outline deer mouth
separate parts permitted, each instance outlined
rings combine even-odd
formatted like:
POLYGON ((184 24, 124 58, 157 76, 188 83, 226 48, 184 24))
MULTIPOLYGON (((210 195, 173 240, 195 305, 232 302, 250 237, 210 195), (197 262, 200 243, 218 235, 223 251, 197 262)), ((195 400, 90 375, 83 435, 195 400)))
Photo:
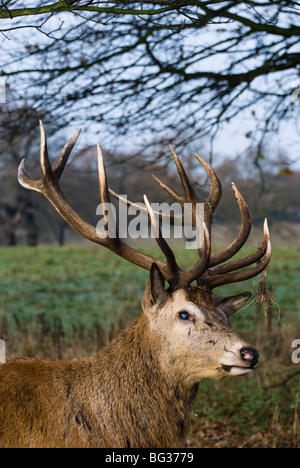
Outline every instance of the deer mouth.
POLYGON ((221 367, 228 375, 235 376, 239 376, 248 374, 252 373, 254 368, 249 366, 248 367, 242 366, 227 365, 222 363, 221 362, 222 367, 221 367))

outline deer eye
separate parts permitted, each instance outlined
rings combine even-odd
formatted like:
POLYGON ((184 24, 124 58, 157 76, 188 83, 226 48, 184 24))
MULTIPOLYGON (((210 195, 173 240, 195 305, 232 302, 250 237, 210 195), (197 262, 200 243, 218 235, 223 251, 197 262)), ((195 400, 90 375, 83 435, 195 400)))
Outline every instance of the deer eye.
POLYGON ((184 311, 181 312, 180 311, 178 315, 180 319, 181 320, 186 321, 191 320, 192 317, 191 316, 188 312, 184 311))

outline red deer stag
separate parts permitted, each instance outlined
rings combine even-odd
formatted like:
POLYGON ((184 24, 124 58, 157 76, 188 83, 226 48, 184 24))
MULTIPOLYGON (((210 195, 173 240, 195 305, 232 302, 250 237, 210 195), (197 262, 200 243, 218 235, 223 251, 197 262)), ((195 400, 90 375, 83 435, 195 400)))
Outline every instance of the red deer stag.
MULTIPOLYGON (((258 352, 234 332, 227 323, 227 319, 247 302, 252 293, 246 292, 232 297, 213 297, 212 292, 216 287, 253 278, 264 270, 270 261, 271 247, 267 223, 265 222, 263 242, 256 252, 246 257, 229 261, 245 243, 251 230, 251 216, 247 205, 234 184, 233 188, 242 216, 242 228, 234 242, 222 251, 211 252, 211 218, 221 198, 221 185, 214 171, 206 161, 195 155, 210 177, 211 191, 205 200, 199 200, 178 157, 172 150, 185 193, 181 196, 159 181, 160 185, 179 203, 205 203, 205 232, 203 245, 199 250, 200 257, 193 268, 185 272, 179 267, 173 252, 162 235, 155 215, 147 201, 147 205, 158 243, 166 259, 162 261, 135 250, 118 238, 98 237, 96 229, 81 218, 72 208, 60 190, 59 181, 78 137, 79 132, 66 144, 52 169, 48 156, 45 133, 41 123, 41 162, 42 178, 38 181, 32 180, 25 171, 23 160, 19 169, 19 181, 25 187, 42 193, 73 229, 86 238, 107 248, 136 265, 150 271, 150 277, 144 294, 142 315, 96 356, 79 360, 65 361, 30 359, 16 359, 0 365, 0 447, 138 447, 161 448, 183 447, 189 426, 190 414, 200 381, 206 378, 219 378, 251 373, 258 363, 258 352), (164 282, 170 283, 167 290, 164 282), (195 280, 198 286, 191 286, 195 280)), ((107 179, 100 148, 98 146, 98 161, 101 202, 105 204, 110 201, 107 179)))

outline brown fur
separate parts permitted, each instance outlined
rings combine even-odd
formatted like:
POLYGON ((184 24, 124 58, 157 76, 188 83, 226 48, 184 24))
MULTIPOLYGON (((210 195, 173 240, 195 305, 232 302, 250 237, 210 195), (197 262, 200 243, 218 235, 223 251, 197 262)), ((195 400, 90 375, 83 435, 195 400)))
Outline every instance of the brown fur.
POLYGON ((16 360, 0 366, 0 447, 154 447, 183 446, 188 425, 191 407, 197 388, 187 389, 182 382, 169 382, 162 373, 153 348, 147 328, 147 317, 143 315, 117 338, 109 347, 95 357, 67 362, 60 361, 16 360), (166 427, 173 428, 166 432, 166 427))
POLYGON ((54 360, 16 359, 0 366, 0 447, 148 447, 183 447, 189 425, 190 413, 200 380, 208 376, 222 377, 226 374, 219 363, 219 357, 224 355, 224 346, 234 350, 235 344, 239 350, 245 344, 229 327, 224 321, 224 314, 213 307, 211 295, 197 288, 167 293, 153 277, 154 288, 148 285, 144 299, 144 313, 129 327, 125 330, 105 349, 94 357, 67 362, 54 360), (176 308, 185 307, 195 309, 195 323, 181 323, 176 308))

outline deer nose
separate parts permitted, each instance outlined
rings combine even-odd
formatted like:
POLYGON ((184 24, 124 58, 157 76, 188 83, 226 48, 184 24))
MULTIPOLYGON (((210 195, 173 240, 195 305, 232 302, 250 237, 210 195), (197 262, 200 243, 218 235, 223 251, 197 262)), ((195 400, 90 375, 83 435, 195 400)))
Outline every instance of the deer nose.
POLYGON ((259 354, 257 350, 251 347, 247 348, 242 348, 241 352, 241 356, 243 360, 249 363, 251 368, 255 368, 258 364, 259 358, 259 354))

